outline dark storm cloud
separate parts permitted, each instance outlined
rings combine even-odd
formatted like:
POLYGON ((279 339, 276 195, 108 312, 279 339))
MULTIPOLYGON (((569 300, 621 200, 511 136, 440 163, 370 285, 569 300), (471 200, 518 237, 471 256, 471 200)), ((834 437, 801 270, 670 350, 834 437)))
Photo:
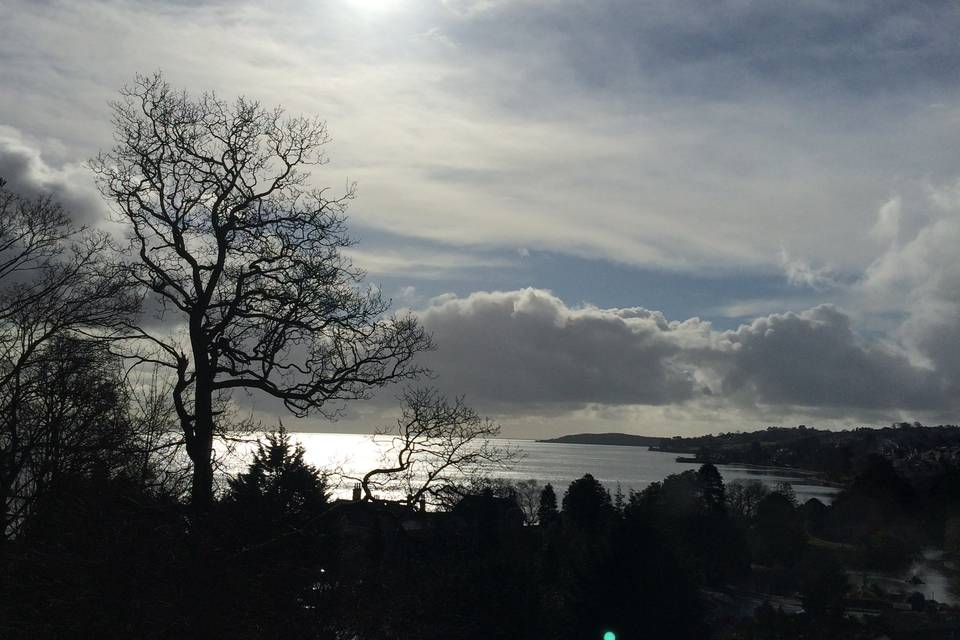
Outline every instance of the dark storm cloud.
POLYGON ((420 314, 424 327, 433 334, 439 347, 423 361, 435 370, 438 384, 454 393, 465 393, 474 400, 511 404, 639 403, 652 405, 683 401, 698 393, 692 373, 673 361, 681 352, 684 332, 697 339, 697 327, 670 326, 661 314, 638 309, 628 310, 572 309, 547 291, 528 289, 509 292, 480 293, 435 304, 420 314))
POLYGON ((93 186, 90 175, 81 166, 52 167, 45 163, 40 154, 11 131, 0 127, 0 177, 6 181, 8 189, 25 197, 34 198, 42 195, 51 197, 63 206, 65 212, 74 222, 84 225, 95 225, 103 220, 106 208, 93 186))
POLYGON ((941 409, 955 405, 941 372, 913 365, 905 355, 879 342, 866 341, 854 330, 850 316, 828 304, 799 313, 772 314, 728 332, 718 332, 702 321, 669 322, 660 312, 639 309, 572 308, 545 290, 527 289, 509 292, 477 293, 436 303, 419 314, 425 327, 433 333, 439 347, 425 362, 432 367, 442 388, 479 400, 521 407, 541 405, 629 404, 656 405, 711 400, 739 405, 822 408, 827 407, 858 411, 941 409))
POLYGON ((912 409, 941 407, 946 400, 942 383, 936 371, 914 367, 906 357, 878 344, 866 343, 858 338, 851 325, 850 317, 828 304, 799 313, 771 314, 723 335, 731 348, 724 351, 722 393, 727 396, 740 396, 752 403, 800 406, 826 406, 871 409, 912 409))

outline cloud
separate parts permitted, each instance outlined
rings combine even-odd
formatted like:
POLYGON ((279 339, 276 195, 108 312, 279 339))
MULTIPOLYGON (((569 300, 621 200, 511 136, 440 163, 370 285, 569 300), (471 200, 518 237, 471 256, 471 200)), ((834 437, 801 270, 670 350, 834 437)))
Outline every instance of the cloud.
MULTIPOLYGON (((16 2, 0 26, 0 85, 17 88, 0 93, 0 172, 23 192, 51 191, 82 221, 96 220, 104 210, 81 163, 111 142, 108 102, 135 72, 164 68, 175 86, 250 96, 328 119, 331 165, 316 170, 315 184, 360 183, 350 223, 368 234, 352 257, 387 285, 405 305, 416 306, 441 347, 431 357, 441 384, 528 416, 536 405, 553 417, 562 409, 572 421, 616 414, 626 419, 708 421, 712 411, 729 421, 808 414, 833 419, 955 408, 960 384, 960 274, 953 254, 960 241, 960 186, 916 187, 922 181, 943 185, 955 174, 960 122, 955 71, 960 65, 960 7, 945 0, 913 3, 873 0, 827 3, 655 0, 594 3, 563 0, 445 0, 392 3, 389 10, 369 11, 359 2, 293 3, 123 1, 77 3, 16 2), (754 319, 727 333, 695 318, 678 322, 657 311, 631 307, 623 280, 550 294, 574 279, 565 267, 525 278, 523 269, 543 255, 640 267, 646 275, 668 271, 715 279, 730 301, 723 314, 754 319), (574 303, 600 290, 620 292, 608 309, 574 303), (756 284, 785 276, 795 291, 756 284), (467 294, 482 289, 519 287, 532 282, 543 288, 467 294), (513 280, 493 278, 493 269, 522 273, 513 280)), ((670 279, 635 286, 637 302, 657 309, 670 279)), ((683 289, 686 316, 703 299, 683 289)))
POLYGON ((106 210, 106 206, 93 186, 90 173, 80 164, 65 164, 58 167, 48 164, 36 146, 27 141, 18 131, 10 127, 0 126, 0 178, 5 179, 9 190, 29 198, 48 195, 63 206, 66 214, 79 225, 97 225, 103 221, 106 210))
POLYGON ((661 314, 638 308, 606 310, 590 307, 572 308, 545 290, 527 289, 509 292, 475 293, 467 297, 446 299, 418 313, 426 329, 432 333, 439 347, 424 360, 437 374, 437 383, 452 393, 463 393, 483 403, 540 405, 553 404, 572 406, 585 403, 640 404, 662 404, 685 401, 701 392, 692 372, 674 360, 686 344, 695 344, 708 339, 707 329, 698 322, 669 323, 661 314))
POLYGON ((351 247, 343 252, 354 264, 372 276, 413 277, 423 279, 448 279, 465 276, 465 272, 480 269, 502 269, 512 267, 515 262, 497 257, 474 255, 461 251, 415 248, 394 248, 360 249, 351 247))
POLYGON ((778 2, 627 2, 454 1, 393 4, 389 11, 365 11, 359 2, 285 3, 277 10, 250 3, 131 2, 22 3, 0 27, 0 83, 18 89, 0 94, 0 119, 35 137, 58 139, 74 162, 89 157, 111 140, 107 101, 138 71, 166 68, 174 85, 231 96, 241 93, 329 120, 332 164, 316 173, 318 185, 359 180, 361 193, 352 213, 356 222, 382 231, 456 247, 554 252, 647 267, 707 273, 718 269, 775 272, 779 265, 771 248, 781 241, 811 264, 830 264, 840 273, 864 268, 876 247, 863 229, 898 174, 939 176, 953 168, 959 132, 951 70, 958 66, 957 9, 952 3, 853 2, 840 5, 778 2))
POLYGON ((494 406, 512 405, 519 413, 529 413, 533 407, 575 408, 590 405, 685 405, 709 402, 716 407, 775 407, 788 412, 829 408, 842 415, 863 415, 882 410, 939 410, 957 405, 940 370, 914 364, 903 350, 878 339, 867 340, 855 331, 850 316, 832 305, 823 305, 797 313, 771 314, 721 333, 702 320, 670 321, 662 313, 641 308, 601 309, 589 306, 571 307, 546 290, 525 289, 445 298, 418 313, 424 325, 434 336, 439 348, 424 361, 432 367, 442 388, 494 406))
POLYGON ((773 314, 755 320, 723 335, 724 342, 729 345, 720 364, 723 373, 722 394, 732 400, 740 399, 757 404, 816 407, 836 407, 870 409, 925 409, 941 407, 947 399, 940 378, 935 371, 914 366, 904 354, 875 341, 867 342, 855 334, 849 316, 831 305, 823 305, 798 313, 773 314))
MULTIPOLYGON (((906 220, 907 226, 916 230, 913 235, 900 239, 893 238, 881 256, 869 266, 855 293, 867 304, 879 309, 893 310, 905 318, 896 333, 900 341, 912 349, 915 356, 945 376, 950 392, 956 396, 960 391, 960 262, 956 258, 960 237, 960 181, 937 186, 929 185, 924 195, 911 202, 911 219, 906 220)), ((877 218, 882 221, 886 213, 882 208, 877 218)))
POLYGON ((808 287, 814 290, 818 291, 834 287, 838 284, 830 267, 824 266, 817 268, 812 267, 806 260, 791 257, 785 248, 781 248, 780 257, 782 267, 790 284, 794 286, 808 287))
MULTIPOLYGON (((783 0, 702 3, 696 0, 645 1, 619 0, 603 3, 520 1, 514 2, 446 2, 462 20, 446 27, 456 41, 478 53, 496 50, 510 56, 533 43, 541 50, 524 58, 530 66, 545 57, 542 48, 563 58, 571 78, 595 90, 621 87, 634 77, 653 82, 662 90, 732 95, 765 83, 798 95, 810 89, 884 95, 899 85, 909 87, 952 83, 951 70, 960 65, 960 50, 953 35, 960 25, 960 10, 949 0, 907 4, 888 1, 858 0, 842 3, 794 3, 783 0), (614 69, 608 64, 611 59, 620 62, 614 69)), ((547 80, 565 76, 554 73, 547 80)))
POLYGON ((877 219, 870 231, 870 235, 879 242, 884 243, 892 242, 898 239, 900 231, 900 222, 902 206, 902 200, 899 196, 895 196, 888 201, 878 210, 877 219))

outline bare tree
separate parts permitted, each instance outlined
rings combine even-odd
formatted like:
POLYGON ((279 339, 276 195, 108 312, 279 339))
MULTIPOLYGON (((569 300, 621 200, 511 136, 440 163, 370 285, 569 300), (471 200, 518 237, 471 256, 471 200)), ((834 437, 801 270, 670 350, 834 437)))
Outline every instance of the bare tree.
POLYGON ((73 226, 60 205, 48 196, 25 198, 7 189, 5 181, 0 176, 0 359, 4 364, 0 372, 0 387, 6 387, 17 374, 17 364, 28 360, 35 351, 53 337, 72 331, 85 331, 92 337, 106 337, 106 332, 119 328, 125 319, 139 307, 139 298, 128 291, 125 272, 116 265, 109 262, 112 246, 108 235, 73 226))
POLYGON ((134 426, 128 419, 123 367, 102 342, 59 336, 43 345, 21 369, 16 377, 16 428, 9 422, 7 433, 17 438, 6 452, 11 474, 4 487, 4 523, 6 537, 14 537, 30 517, 37 502, 69 480, 82 476, 110 477, 127 471, 137 441, 134 426))
POLYGON ((523 513, 525 524, 529 526, 538 524, 539 520, 540 497, 542 492, 542 487, 539 481, 535 479, 520 480, 513 484, 515 489, 517 502, 523 513))
POLYGON ((374 492, 386 489, 399 490, 411 505, 419 504, 422 499, 432 504, 445 503, 449 493, 463 486, 476 485, 483 476, 496 469, 505 467, 516 458, 516 451, 493 442, 500 432, 500 426, 489 419, 481 417, 460 398, 450 401, 433 388, 408 388, 403 392, 401 413, 395 428, 379 429, 377 435, 391 435, 392 443, 383 465, 367 472, 360 481, 365 500, 374 500, 374 492))
POLYGON ((129 473, 143 489, 165 495, 185 498, 189 497, 191 482, 191 467, 189 458, 185 452, 183 436, 179 428, 179 421, 172 404, 173 380, 165 374, 164 368, 155 365, 147 368, 137 367, 127 373, 126 384, 128 395, 129 419, 137 436, 138 444, 129 459, 129 473))
POLYGON ((131 325, 131 335, 154 348, 138 360, 166 366, 175 377, 173 400, 193 467, 192 500, 200 508, 212 502, 213 468, 211 460, 219 413, 233 389, 255 390, 279 400, 298 418, 313 412, 332 417, 342 410, 343 401, 367 397, 373 388, 420 373, 412 359, 431 342, 412 317, 385 317, 389 305, 375 290, 358 288, 363 276, 340 252, 352 243, 346 235, 344 210, 354 191, 332 196, 328 189, 308 189, 306 167, 326 162, 322 148, 328 140, 326 126, 316 119, 286 117, 280 108, 269 110, 243 97, 230 104, 209 93, 197 99, 171 89, 159 74, 138 78, 112 106, 116 145, 91 162, 99 187, 129 231, 134 278, 161 303, 165 327, 131 325), (176 336, 170 325, 179 326, 184 335, 176 336))
POLYGON ((12 535, 25 516, 33 498, 49 481, 58 465, 67 472, 69 464, 85 456, 88 461, 99 445, 108 449, 115 440, 108 432, 117 425, 106 395, 96 393, 110 386, 106 380, 89 376, 84 384, 75 384, 83 368, 106 366, 100 341, 109 338, 139 306, 139 299, 128 291, 123 269, 109 262, 111 245, 108 236, 73 226, 61 207, 51 197, 25 198, 9 190, 0 178, 0 535, 12 535))
POLYGON ((746 480, 736 479, 726 485, 726 498, 727 504, 734 514, 748 520, 752 519, 756 514, 759 503, 771 492, 760 480, 746 480))

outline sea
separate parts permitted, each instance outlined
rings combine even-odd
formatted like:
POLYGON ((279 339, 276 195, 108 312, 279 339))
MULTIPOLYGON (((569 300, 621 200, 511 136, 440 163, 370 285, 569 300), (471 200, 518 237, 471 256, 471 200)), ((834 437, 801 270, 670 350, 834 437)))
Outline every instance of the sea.
MULTIPOLYGON (((519 439, 497 439, 493 443, 516 451, 516 460, 507 468, 494 468, 489 470, 490 475, 513 481, 533 479, 543 484, 551 483, 560 497, 571 481, 590 473, 614 494, 618 486, 626 496, 631 491, 640 491, 652 483, 686 470, 699 468, 699 464, 676 462, 677 454, 653 451, 641 446, 626 446, 550 443, 519 439)), ((379 465, 389 452, 391 441, 389 437, 354 434, 324 433, 297 433, 292 436, 305 447, 305 462, 332 472, 336 486, 334 493, 339 497, 348 497, 352 488, 351 478, 361 477, 364 472, 379 465)), ((811 472, 739 465, 717 465, 725 483, 737 480, 757 480, 771 487, 780 482, 790 483, 800 503, 815 497, 828 505, 837 491, 811 472)))

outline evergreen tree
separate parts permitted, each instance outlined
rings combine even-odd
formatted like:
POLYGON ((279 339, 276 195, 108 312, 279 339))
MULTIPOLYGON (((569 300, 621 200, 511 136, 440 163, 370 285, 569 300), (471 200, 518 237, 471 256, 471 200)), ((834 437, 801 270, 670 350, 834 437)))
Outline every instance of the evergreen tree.
POLYGON ((557 498, 553 487, 548 482, 544 487, 540 495, 540 501, 537 513, 538 520, 541 525, 549 525, 558 519, 557 498))
POLYGON ((230 491, 219 517, 206 521, 207 526, 220 526, 208 534, 225 552, 212 558, 218 579, 215 587, 202 573, 198 578, 207 585, 201 589, 221 614, 235 607, 236 602, 244 602, 241 627, 249 627, 254 621, 263 628, 283 628, 282 637, 308 637, 327 606, 325 598, 330 589, 328 572, 338 553, 324 526, 328 495, 326 475, 304 461, 305 449, 282 428, 258 443, 252 460, 247 470, 230 481, 230 491))
POLYGON ((621 484, 618 481, 614 497, 614 508, 619 515, 623 515, 625 509, 626 501, 625 496, 623 492, 621 484))
POLYGON ((726 503, 725 487, 721 476, 715 465, 708 463, 702 465, 697 473, 697 478, 703 504, 708 511, 725 511, 726 503))
POLYGON ((278 515, 317 511, 325 506, 329 498, 326 475, 304 461, 305 449, 301 443, 293 443, 288 432, 282 426, 277 432, 266 435, 266 441, 259 441, 252 461, 247 471, 229 481, 231 501, 249 507, 258 506, 278 515))
POLYGON ((565 523, 568 521, 583 530, 594 531, 599 530, 613 511, 610 494, 608 490, 590 474, 585 474, 583 477, 572 482, 564 496, 562 503, 565 523))

